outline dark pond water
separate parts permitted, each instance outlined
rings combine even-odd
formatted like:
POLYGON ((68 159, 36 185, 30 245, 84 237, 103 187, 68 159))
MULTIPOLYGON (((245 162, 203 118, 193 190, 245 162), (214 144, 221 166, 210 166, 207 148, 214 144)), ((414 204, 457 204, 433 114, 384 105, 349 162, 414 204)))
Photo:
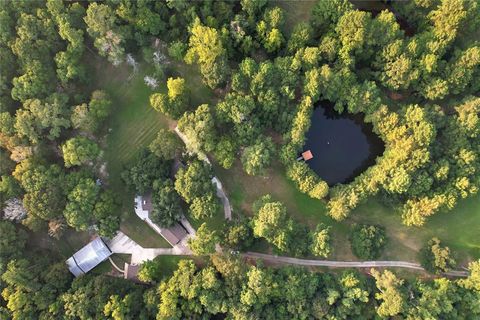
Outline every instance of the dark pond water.
POLYGON ((314 158, 306 162, 318 175, 330 185, 341 183, 347 183, 353 180, 356 176, 375 163, 376 157, 382 154, 384 150, 384 145, 382 140, 372 132, 372 127, 368 124, 364 124, 362 115, 337 114, 333 109, 333 105, 328 102, 321 102, 315 109, 311 121, 311 126, 306 135, 306 142, 304 147, 304 151, 311 150, 314 158))

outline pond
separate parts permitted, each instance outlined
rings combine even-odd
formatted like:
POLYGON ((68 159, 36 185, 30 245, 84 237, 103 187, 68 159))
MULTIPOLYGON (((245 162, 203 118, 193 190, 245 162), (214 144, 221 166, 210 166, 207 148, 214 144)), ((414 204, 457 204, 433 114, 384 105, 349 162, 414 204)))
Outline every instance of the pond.
POLYGON ((363 116, 359 114, 353 115, 345 113, 339 114, 333 109, 333 105, 329 102, 322 101, 315 109, 312 116, 310 129, 306 134, 306 142, 304 146, 304 151, 311 150, 313 158, 307 161, 307 164, 324 180, 331 186, 338 183, 346 183, 350 182, 358 175, 370 166, 374 164, 377 156, 383 154, 384 148, 383 141, 373 133, 371 125, 364 123, 363 116))

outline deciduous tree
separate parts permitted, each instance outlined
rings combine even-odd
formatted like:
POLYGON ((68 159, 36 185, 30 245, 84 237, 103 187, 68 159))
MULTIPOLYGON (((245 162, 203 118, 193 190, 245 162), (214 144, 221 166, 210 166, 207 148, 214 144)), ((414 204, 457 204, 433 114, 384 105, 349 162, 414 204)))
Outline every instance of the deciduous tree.
POLYGON ((220 240, 218 235, 216 231, 210 230, 206 223, 202 223, 202 224, 197 230, 195 238, 189 239, 188 244, 191 250, 197 255, 206 255, 211 254, 215 252, 215 246, 220 240))
POLYGON ((88 163, 96 158, 99 154, 100 150, 97 144, 93 141, 89 139, 84 137, 79 136, 70 139, 65 142, 62 146, 62 151, 65 164, 66 167, 79 166, 88 163))

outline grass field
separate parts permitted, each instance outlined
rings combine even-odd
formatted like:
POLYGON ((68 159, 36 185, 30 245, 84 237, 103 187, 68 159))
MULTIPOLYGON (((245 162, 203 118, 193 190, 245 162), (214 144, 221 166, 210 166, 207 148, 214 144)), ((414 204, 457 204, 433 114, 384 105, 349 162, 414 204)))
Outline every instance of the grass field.
POLYGON ((158 129, 168 127, 169 120, 149 106, 149 97, 152 92, 142 81, 146 71, 141 65, 136 75, 131 76, 131 68, 125 65, 114 67, 102 59, 97 62, 98 72, 96 88, 105 90, 112 99, 113 107, 112 115, 107 123, 108 129, 104 158, 107 164, 108 184, 121 200, 122 219, 121 230, 142 246, 149 247, 171 247, 168 243, 135 215, 134 210, 134 193, 126 189, 120 175, 126 165, 133 160, 139 150, 147 146, 155 137, 158 129))
POLYGON ((316 2, 315 0, 277 0, 271 2, 271 6, 277 6, 281 8, 285 11, 285 29, 288 35, 290 34, 296 24, 303 21, 308 21, 310 17, 311 11, 316 2))
POLYGON ((450 246, 461 262, 480 257, 480 196, 463 201, 455 209, 448 213, 440 213, 432 217, 424 227, 408 227, 403 225, 399 215, 381 204, 378 200, 374 198, 356 208, 347 220, 339 223, 328 217, 324 202, 312 199, 298 191, 294 185, 285 177, 283 168, 278 164, 274 164, 264 177, 252 177, 244 173, 240 164, 236 163, 232 169, 227 170, 217 167, 215 169, 225 187, 234 209, 234 213, 239 212, 251 215, 251 206, 254 201, 264 194, 271 194, 273 198, 285 204, 290 215, 296 220, 306 224, 313 230, 318 223, 330 224, 334 242, 334 251, 331 258, 341 260, 355 259, 348 244, 348 236, 353 223, 379 224, 386 228, 387 234, 390 240, 382 257, 386 259, 416 261, 419 250, 424 243, 433 236, 438 236, 446 245, 450 246))
MULTIPOLYGON (((122 203, 122 219, 121 230, 143 247, 171 247, 166 241, 136 216, 133 210, 134 193, 127 190, 120 176, 126 165, 132 161, 141 149, 147 147, 156 136, 159 129, 166 128, 171 128, 175 127, 175 122, 167 118, 162 114, 154 110, 149 103, 149 97, 154 91, 145 85, 143 78, 150 73, 146 64, 140 64, 137 72, 133 75, 132 68, 124 64, 114 67, 103 59, 97 57, 95 61, 96 73, 96 80, 95 88, 105 90, 110 96, 113 102, 113 112, 107 124, 108 128, 108 134, 106 138, 104 159, 107 163, 108 179, 108 184, 120 198, 122 203)), ((186 78, 186 85, 191 93, 191 103, 193 108, 202 103, 210 103, 214 101, 213 92, 203 85, 201 78, 196 66, 191 66, 178 62, 173 62, 168 68, 172 76, 180 76, 186 78)), ((160 85, 156 92, 167 92, 165 83, 160 85)), ((208 224, 216 225, 217 219, 210 219, 208 224)))

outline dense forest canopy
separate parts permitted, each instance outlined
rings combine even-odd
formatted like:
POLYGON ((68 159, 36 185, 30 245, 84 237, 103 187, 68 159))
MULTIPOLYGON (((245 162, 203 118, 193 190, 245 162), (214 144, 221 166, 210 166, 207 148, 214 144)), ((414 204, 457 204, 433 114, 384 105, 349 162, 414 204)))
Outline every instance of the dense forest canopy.
MULTIPOLYGON (((138 60, 145 59, 156 78, 145 78, 146 85, 167 87, 149 96, 152 108, 175 120, 188 141, 185 151, 175 134, 165 130, 125 169, 122 179, 133 193, 152 192, 153 220, 164 227, 176 223, 186 209, 196 219, 211 218, 219 209, 211 168, 194 155, 205 153, 226 170, 239 158, 247 175, 262 175, 279 158, 286 175, 302 193, 327 204, 329 216, 343 221, 360 204, 375 195, 398 212, 407 226, 420 226, 440 210, 452 210, 461 200, 478 193, 480 178, 480 3, 475 0, 416 0, 387 3, 384 11, 359 10, 347 0, 316 1, 309 20, 287 27, 285 12, 273 2, 248 0, 232 1, 116 0, 97 1, 20 1, 0 0, 0 204, 3 214, 0 224, 0 319, 208 319, 216 315, 233 319, 358 319, 396 316, 407 319, 474 319, 480 317, 480 264, 472 261, 468 279, 404 280, 389 271, 371 271, 372 278, 357 272, 317 273, 298 268, 272 268, 246 264, 235 257, 214 255, 200 268, 183 260, 171 278, 158 279, 144 271, 148 287, 104 276, 86 276, 73 280, 59 255, 43 248, 26 248, 27 238, 42 232, 59 239, 66 228, 112 237, 120 228, 121 216, 119 196, 112 191, 104 167, 106 121, 116 109, 111 96, 94 85, 91 60, 98 55, 115 66, 125 63, 135 68, 138 60), (373 164, 350 183, 330 186, 297 158, 303 148, 313 109, 323 99, 333 103, 335 111, 362 115, 385 144, 385 151, 373 164), (213 102, 194 105, 184 78, 167 70, 164 59, 155 48, 165 46, 171 59, 198 67, 203 81, 215 94, 213 102), (180 169, 172 176, 170 168, 178 161, 180 169)), ((252 219, 232 222, 221 235, 203 223, 189 246, 199 255, 211 254, 220 240, 230 249, 247 248, 252 236, 263 239, 280 251, 326 257, 333 251, 329 227, 320 224, 311 232, 291 218, 283 204, 267 195, 255 202, 252 219)), ((382 227, 358 225, 351 237, 352 249, 359 258, 376 258, 387 242, 382 227)), ((427 270, 438 273, 450 270, 455 264, 449 250, 434 237, 422 251, 427 270)))

